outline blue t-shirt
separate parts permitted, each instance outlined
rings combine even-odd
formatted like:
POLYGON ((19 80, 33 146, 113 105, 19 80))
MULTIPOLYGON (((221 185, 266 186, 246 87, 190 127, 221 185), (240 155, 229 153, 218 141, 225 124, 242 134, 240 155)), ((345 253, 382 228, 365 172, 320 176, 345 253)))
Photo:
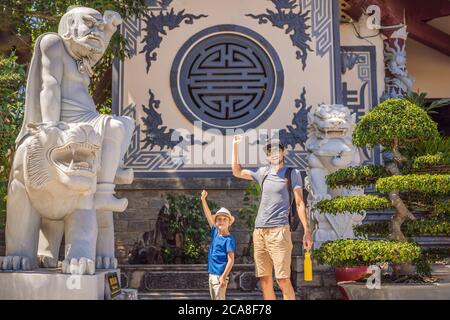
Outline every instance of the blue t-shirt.
POLYGON ((228 262, 227 253, 235 251, 235 242, 234 238, 231 234, 224 236, 219 235, 218 229, 213 225, 211 232, 211 241, 208 254, 208 273, 215 275, 222 275, 228 262))

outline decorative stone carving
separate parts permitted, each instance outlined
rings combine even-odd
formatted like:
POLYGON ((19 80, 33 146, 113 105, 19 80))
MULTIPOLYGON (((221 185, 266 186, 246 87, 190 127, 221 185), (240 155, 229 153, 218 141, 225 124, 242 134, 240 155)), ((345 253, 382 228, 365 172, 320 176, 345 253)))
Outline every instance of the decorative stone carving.
POLYGON ((406 66, 406 40, 407 38, 406 25, 400 29, 394 32, 388 39, 384 40, 384 58, 386 74, 385 75, 385 91, 381 100, 385 100, 389 98, 398 98, 406 95, 412 91, 414 80, 408 73, 406 66))
POLYGON ((353 145, 351 137, 355 124, 355 114, 351 114, 350 110, 342 105, 327 105, 323 104, 312 109, 308 116, 308 138, 306 142, 306 149, 309 153, 308 158, 307 178, 305 182, 306 188, 309 192, 308 203, 310 219, 315 221, 317 226, 313 233, 314 245, 316 249, 325 241, 343 238, 354 238, 353 225, 361 222, 365 215, 347 213, 338 215, 333 215, 319 212, 314 209, 314 204, 319 201, 342 195, 362 194, 363 190, 359 188, 351 189, 329 189, 325 180, 326 176, 342 168, 359 165, 361 161, 360 150, 353 145))
POLYGON ((134 121, 128 117, 99 114, 88 89, 93 66, 101 59, 113 34, 122 20, 118 13, 106 10, 103 15, 94 9, 83 7, 70 7, 61 19, 57 33, 46 33, 37 38, 27 80, 24 123, 16 141, 17 152, 15 156, 8 192, 6 231, 6 256, 3 260, 2 269, 34 269, 38 264, 38 254, 42 267, 56 267, 62 238, 65 233, 65 259, 62 264, 62 273, 93 274, 96 268, 117 268, 114 252, 113 211, 121 212, 126 210, 128 200, 114 198, 115 183, 131 183, 133 179, 133 170, 124 168, 122 160, 130 142, 134 129, 134 121))
POLYGON ((142 43, 146 43, 140 53, 145 52, 145 57, 147 64, 146 71, 148 72, 151 66, 152 62, 157 60, 157 52, 154 51, 161 46, 163 36, 167 35, 167 30, 172 30, 179 27, 183 22, 187 24, 193 24, 195 20, 207 17, 208 16, 203 14, 197 15, 186 13, 184 9, 176 13, 173 7, 168 12, 164 13, 163 10, 171 4, 172 0, 165 0, 160 2, 162 10, 156 15, 152 12, 144 18, 146 26, 143 30, 147 32, 146 36, 143 38, 142 43))
POLYGON ((312 51, 309 44, 311 41, 310 33, 306 30, 310 28, 306 23, 310 11, 303 11, 303 8, 294 0, 271 0, 277 11, 273 11, 268 8, 264 14, 247 14, 246 16, 257 19, 259 24, 264 24, 271 22, 273 26, 285 30, 285 34, 289 34, 293 45, 298 49, 296 52, 296 58, 302 62, 302 70, 305 70, 308 51, 312 51))

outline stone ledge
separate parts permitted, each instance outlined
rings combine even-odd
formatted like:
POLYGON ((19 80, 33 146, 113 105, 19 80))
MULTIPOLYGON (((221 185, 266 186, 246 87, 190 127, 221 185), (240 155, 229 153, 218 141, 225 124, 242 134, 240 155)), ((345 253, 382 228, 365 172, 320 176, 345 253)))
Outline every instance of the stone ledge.
POLYGON ((197 190, 206 189, 233 190, 233 189, 240 190, 245 189, 250 181, 236 178, 234 177, 221 177, 219 178, 135 178, 131 185, 117 185, 115 190, 153 190, 151 189, 160 190, 180 190, 199 189, 197 190))
POLYGON ((104 300, 108 294, 105 276, 110 272, 117 272, 120 278, 120 269, 103 270, 99 270, 93 275, 78 275, 62 274, 59 269, 37 269, 30 271, 4 271, 0 272, 0 290, 0 300, 104 300))

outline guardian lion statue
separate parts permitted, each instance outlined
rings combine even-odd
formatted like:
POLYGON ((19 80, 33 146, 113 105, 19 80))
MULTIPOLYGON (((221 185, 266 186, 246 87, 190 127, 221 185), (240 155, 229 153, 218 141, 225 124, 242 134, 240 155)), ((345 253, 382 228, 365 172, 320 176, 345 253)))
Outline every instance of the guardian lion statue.
POLYGON ((12 168, 8 191, 6 230, 6 257, 1 257, 3 270, 28 270, 38 267, 38 245, 45 250, 50 245, 57 245, 57 252, 62 239, 47 239, 45 235, 51 221, 60 221, 64 227, 66 246, 66 258, 63 264, 66 273, 93 274, 95 270, 94 264, 96 251, 97 229, 96 213, 93 204, 93 196, 96 189, 99 154, 101 139, 91 126, 86 124, 68 125, 62 122, 56 123, 28 124, 29 133, 17 149, 12 168))
POLYGON ((359 149, 352 144, 352 135, 356 122, 356 115, 351 113, 347 107, 338 104, 330 105, 323 104, 314 108, 308 115, 308 138, 305 144, 308 155, 307 177, 305 184, 309 193, 308 202, 310 216, 318 225, 313 234, 315 248, 319 247, 324 241, 342 238, 353 238, 353 224, 361 222, 364 216, 347 213, 343 215, 332 215, 319 212, 313 208, 315 202, 342 195, 354 195, 363 193, 363 189, 355 188, 350 190, 342 188, 336 189, 329 189, 326 183, 326 176, 342 168, 360 165, 362 157, 359 149))
POLYGON ((58 266, 58 255, 62 240, 65 234, 65 259, 62 263, 62 273, 91 274, 97 269, 117 268, 117 262, 115 258, 113 212, 124 212, 128 205, 128 199, 115 197, 115 184, 132 184, 134 171, 124 165, 123 158, 129 146, 135 127, 134 119, 126 116, 100 114, 89 91, 90 80, 94 73, 93 69, 103 56, 122 19, 117 12, 107 10, 102 14, 97 10, 81 6, 71 6, 61 18, 57 33, 44 33, 37 38, 28 71, 23 125, 16 140, 16 152, 8 192, 6 231, 6 257, 1 258, 1 267, 5 270, 28 270, 40 266, 48 268, 58 266))

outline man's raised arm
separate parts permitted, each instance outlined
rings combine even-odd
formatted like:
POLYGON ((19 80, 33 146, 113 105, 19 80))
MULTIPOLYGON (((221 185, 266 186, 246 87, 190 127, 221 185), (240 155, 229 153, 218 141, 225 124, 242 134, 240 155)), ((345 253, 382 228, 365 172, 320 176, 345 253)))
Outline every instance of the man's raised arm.
POLYGON ((242 140, 242 136, 240 135, 235 135, 233 138, 232 162, 232 172, 235 177, 244 179, 249 180, 253 180, 250 170, 244 169, 241 168, 238 157, 239 148, 239 144, 242 140))
POLYGON ((42 89, 40 93, 40 99, 42 118, 42 122, 60 121, 61 103, 61 84, 63 73, 63 67, 62 56, 64 53, 65 48, 61 38, 56 35, 51 34, 43 37, 40 44, 42 55, 42 89))

